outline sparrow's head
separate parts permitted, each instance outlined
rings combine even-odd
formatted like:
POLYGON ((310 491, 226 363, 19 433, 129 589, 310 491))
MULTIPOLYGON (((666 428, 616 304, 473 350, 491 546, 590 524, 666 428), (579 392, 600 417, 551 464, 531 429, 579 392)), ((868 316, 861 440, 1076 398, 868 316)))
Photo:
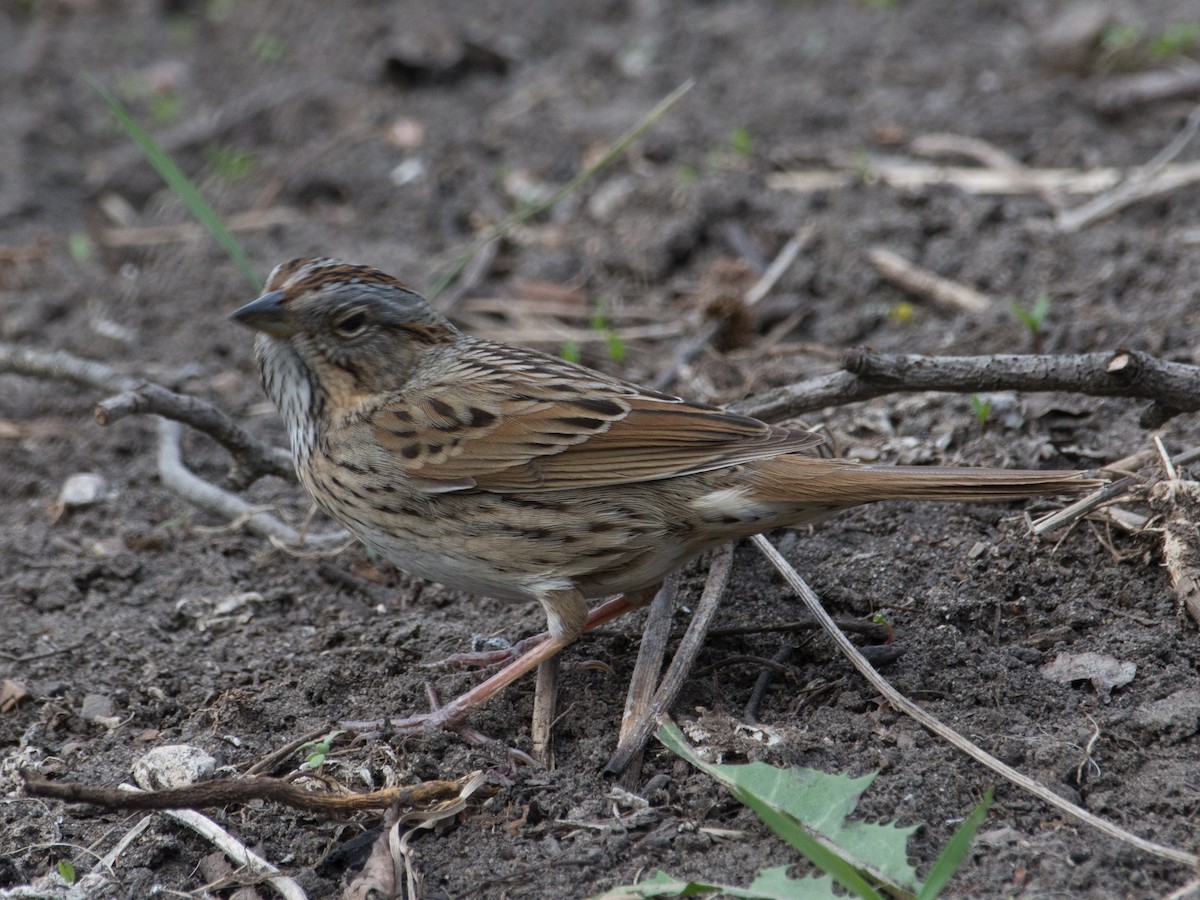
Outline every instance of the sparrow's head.
POLYGON ((459 332, 421 296, 394 277, 372 268, 327 258, 297 258, 277 266, 269 276, 263 295, 232 313, 230 318, 261 333, 255 347, 266 382, 272 378, 272 366, 299 370, 316 389, 329 396, 348 400, 354 395, 385 393, 401 389, 420 355, 426 350, 454 343, 459 332))

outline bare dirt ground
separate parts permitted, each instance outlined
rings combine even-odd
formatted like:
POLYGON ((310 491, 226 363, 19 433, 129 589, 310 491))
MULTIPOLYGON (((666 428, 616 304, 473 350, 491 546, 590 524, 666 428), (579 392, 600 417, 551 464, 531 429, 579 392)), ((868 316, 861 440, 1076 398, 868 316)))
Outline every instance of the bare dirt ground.
MULTIPOLYGON (((703 285, 735 261, 753 276, 802 225, 815 234, 755 314, 682 374, 678 392, 724 403, 831 368, 848 347, 934 354, 1140 350, 1181 362, 1200 363, 1200 187, 1182 187, 1071 234, 1056 231, 1048 198, 1026 192, 984 196, 950 185, 892 186, 868 174, 883 156, 915 161, 913 141, 936 132, 984 139, 1030 168, 1083 170, 1145 163, 1180 131, 1192 103, 1175 99, 1102 115, 1094 100, 1108 72, 1180 61, 1146 41, 1197 19, 1189 0, 1151 2, 1102 29, 1082 72, 1062 68, 1086 37, 1039 54, 1059 5, 1045 0, 881 3, 645 0, 326 4, 48 0, 0 6, 0 340, 92 358, 213 401, 266 440, 285 439, 259 388, 248 334, 225 317, 255 292, 162 185, 82 77, 87 72, 120 94, 232 222, 260 274, 293 255, 334 255, 379 266, 422 288, 485 226, 574 176, 671 89, 695 77, 693 91, 611 167, 563 203, 510 234, 455 308, 463 326, 559 352, 573 340, 586 363, 647 382, 703 323, 703 285), (982 312, 946 312, 885 283, 865 254, 880 245, 994 298, 982 312), (783 191, 779 173, 810 168, 850 172, 844 184, 783 191), (1036 339, 1009 309, 1050 300, 1036 339), (621 335, 622 360, 593 318, 596 308, 621 335)), ((334 559, 296 559, 170 493, 156 478, 154 423, 135 417, 100 430, 91 413, 102 392, 61 382, 0 375, 0 676, 25 685, 30 698, 0 714, 0 889, 32 883, 69 858, 82 876, 139 818, 21 797, 18 766, 93 784, 120 784, 147 749, 187 742, 238 768, 337 718, 424 710, 427 680, 448 698, 480 676, 424 668, 484 633, 516 639, 541 628, 542 613, 413 582, 350 548, 334 559), (102 474, 109 488, 94 504, 51 515, 61 484, 80 471, 102 474), (377 580, 355 590, 337 571, 377 580)), ((1032 541, 1020 506, 898 504, 850 512, 785 541, 788 555, 840 619, 886 613, 902 655, 884 670, 896 686, 1002 758, 1087 808, 1157 842, 1193 849, 1200 801, 1200 654, 1194 625, 1180 616, 1155 537, 1084 524, 1053 541, 1032 541), (1085 682, 1052 683, 1038 669, 1060 652, 1098 651, 1137 665, 1134 679, 1108 695, 1085 682)), ((650 815, 624 826, 599 771, 613 748, 641 619, 633 616, 569 650, 553 772, 511 763, 507 747, 527 747, 532 685, 522 681, 472 720, 496 741, 476 749, 448 736, 338 746, 327 769, 351 788, 494 771, 501 788, 490 800, 413 842, 426 897, 583 897, 656 871, 746 884, 758 868, 795 862, 794 854, 713 783, 652 744, 641 783, 657 776, 650 815), (591 658, 609 663, 615 675, 578 666, 591 658)), ((757 711, 776 744, 734 730, 763 665, 796 636, 767 631, 712 637, 673 715, 704 722, 724 757, 880 775, 861 807, 867 818, 922 825, 910 849, 922 872, 994 778, 880 702, 822 638, 806 638, 757 711)), ((984 431, 965 396, 890 396, 817 415, 841 452, 875 452, 882 460, 1090 468, 1149 446, 1136 403, 1061 395, 997 396, 984 431)), ((1102 838, 1002 783, 983 835, 949 890, 953 896, 1163 896, 1189 881, 1190 872, 1102 838)), ((366 813, 343 821, 255 803, 211 814, 318 897, 335 895, 361 860, 342 850, 379 821, 366 813)), ((103 897, 200 890, 207 843, 161 816, 122 855, 103 897)), ((739 548, 721 625, 766 627, 802 618, 800 606, 751 548, 739 548)), ((295 486, 266 478, 250 497, 300 521, 308 506, 295 486)), ((228 458, 210 439, 189 434, 185 457, 203 476, 219 481, 228 458)), ((1184 415, 1161 431, 1173 452, 1196 445, 1196 420, 1184 415)), ((687 571, 685 604, 704 583, 700 564, 687 571)))

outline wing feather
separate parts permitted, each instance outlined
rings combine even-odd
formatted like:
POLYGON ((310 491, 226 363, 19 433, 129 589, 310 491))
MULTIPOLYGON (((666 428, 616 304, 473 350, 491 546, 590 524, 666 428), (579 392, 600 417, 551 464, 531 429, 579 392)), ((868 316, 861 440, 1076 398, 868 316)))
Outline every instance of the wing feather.
POLYGON ((510 492, 574 489, 665 479, 776 456, 817 445, 823 438, 810 432, 769 425, 760 421, 644 389, 542 354, 480 342, 460 356, 452 372, 432 383, 411 387, 375 412, 370 423, 377 441, 390 452, 412 484, 430 492, 475 489, 510 492))

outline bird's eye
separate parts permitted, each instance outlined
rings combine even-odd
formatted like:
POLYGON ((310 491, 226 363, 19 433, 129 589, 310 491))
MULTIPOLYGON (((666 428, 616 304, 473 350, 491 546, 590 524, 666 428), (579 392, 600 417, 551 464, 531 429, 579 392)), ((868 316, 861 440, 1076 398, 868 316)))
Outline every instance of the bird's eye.
POLYGON ((341 337, 355 337, 365 329, 367 322, 367 314, 363 309, 357 309, 343 316, 334 323, 334 329, 341 337))

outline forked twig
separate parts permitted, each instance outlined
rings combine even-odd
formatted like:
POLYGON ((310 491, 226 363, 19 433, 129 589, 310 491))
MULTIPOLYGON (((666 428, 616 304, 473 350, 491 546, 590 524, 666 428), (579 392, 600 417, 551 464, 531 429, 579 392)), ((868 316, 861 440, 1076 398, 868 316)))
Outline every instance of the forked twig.
POLYGON ((197 476, 183 464, 180 445, 181 429, 178 422, 161 417, 157 419, 159 441, 157 459, 160 478, 164 485, 176 494, 199 508, 241 523, 250 532, 284 545, 323 549, 331 549, 350 540, 349 534, 341 530, 311 534, 303 534, 262 509, 256 507, 236 495, 221 489, 197 476))
POLYGON ((266 446, 235 423, 220 409, 198 398, 180 394, 148 381, 142 381, 135 386, 97 404, 93 415, 99 425, 106 426, 133 414, 153 414, 183 423, 213 438, 233 456, 236 468, 235 487, 244 488, 263 475, 271 475, 293 481, 295 476, 290 453, 283 449, 266 446))
MULTIPOLYGON (((673 617, 678 597, 679 577, 676 571, 666 578, 650 606, 640 642, 633 672, 631 676, 618 738, 618 746, 637 725, 652 702, 665 656, 673 617)), ((634 755, 621 777, 621 786, 629 791, 633 789, 640 773, 641 754, 634 755)))

